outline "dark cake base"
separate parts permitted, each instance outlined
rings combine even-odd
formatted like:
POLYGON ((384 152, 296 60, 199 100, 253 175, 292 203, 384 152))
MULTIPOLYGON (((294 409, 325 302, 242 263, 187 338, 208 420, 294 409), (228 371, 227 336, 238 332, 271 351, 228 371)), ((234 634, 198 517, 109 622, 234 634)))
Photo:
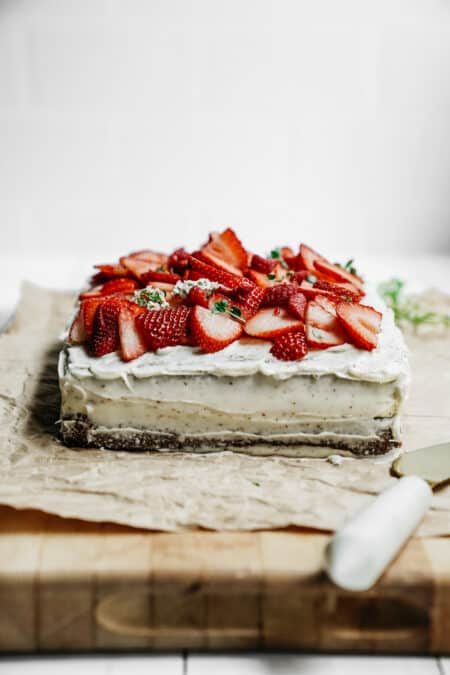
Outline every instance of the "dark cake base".
MULTIPOLYGON (((73 418, 64 418, 61 423, 61 436, 65 445, 73 447, 136 451, 158 451, 162 450, 208 452, 212 450, 238 449, 253 455, 251 448, 260 445, 274 447, 273 454, 295 456, 295 448, 299 446, 303 448, 311 447, 311 456, 315 457, 314 448, 323 447, 345 452, 357 457, 383 455, 402 444, 394 438, 390 428, 380 430, 376 437, 366 441, 357 438, 353 441, 343 440, 332 441, 317 437, 317 442, 287 441, 268 439, 263 436, 259 438, 213 439, 200 440, 198 437, 182 436, 172 433, 155 433, 149 430, 136 430, 122 429, 108 430, 102 427, 97 427, 84 416, 73 418)), ((303 450, 302 456, 307 456, 303 450)))

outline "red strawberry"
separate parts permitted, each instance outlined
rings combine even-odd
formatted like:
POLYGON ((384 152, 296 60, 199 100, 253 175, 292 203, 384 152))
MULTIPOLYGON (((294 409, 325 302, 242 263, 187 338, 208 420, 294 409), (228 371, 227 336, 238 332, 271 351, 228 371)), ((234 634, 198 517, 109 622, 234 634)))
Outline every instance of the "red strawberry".
POLYGON ((350 283, 336 283, 320 280, 314 283, 314 288, 322 291, 326 291, 340 299, 350 300, 356 302, 358 302, 364 296, 364 292, 350 283))
POLYGON ((316 302, 310 301, 307 306, 305 319, 306 327, 306 335, 309 346, 321 349, 339 345, 346 342, 346 336, 342 330, 336 317, 324 309, 316 302))
POLYGON ((221 268, 211 265, 205 263, 192 256, 189 256, 189 264, 194 271, 200 273, 202 278, 206 278, 212 281, 215 281, 232 290, 236 290, 241 285, 241 277, 230 273, 221 268))
POLYGON ((308 270, 314 272, 316 269, 315 263, 319 260, 327 262, 325 258, 311 248, 304 244, 301 243, 299 253, 297 259, 297 265, 299 270, 308 270))
POLYGON ((106 281, 110 279, 123 277, 127 276, 128 272, 126 268, 119 264, 101 264, 93 266, 100 271, 92 278, 96 280, 93 283, 106 281))
POLYGON ((205 352, 213 352, 220 351, 240 337, 242 330, 241 325, 226 315, 214 313, 209 310, 197 305, 192 311, 191 322, 191 328, 195 343, 205 352))
POLYGON ((133 279, 125 278, 119 278, 107 282, 102 286, 101 293, 103 295, 110 295, 116 293, 131 293, 139 287, 138 282, 133 279))
POLYGON ((208 243, 202 247, 202 252, 207 255, 211 255, 220 260, 242 271, 247 267, 248 261, 248 254, 233 229, 228 228, 221 233, 211 233, 208 243))
POLYGON ((141 316, 137 320, 140 329, 148 349, 153 350, 159 349, 164 347, 189 344, 188 324, 191 308, 184 306, 178 306, 180 307, 157 310, 148 310, 141 316))
POLYGON ((336 307, 337 318, 351 341, 357 347, 371 351, 377 346, 378 340, 378 335, 381 326, 382 314, 377 311, 372 307, 348 302, 339 302, 336 307))
POLYGON ((186 300, 187 304, 193 306, 198 305, 207 308, 209 307, 209 302, 207 297, 205 291, 195 285, 189 292, 186 300))
POLYGON ((315 302, 319 305, 326 311, 336 316, 336 301, 324 295, 317 294, 315 298, 315 302))
POLYGON ((136 321, 137 317, 145 313, 145 308, 141 307, 135 303, 131 302, 123 305, 120 310, 118 320, 118 328, 122 358, 126 361, 130 361, 142 355, 147 349, 143 338, 136 321))
POLYGON ((287 306, 288 311, 295 317, 304 321, 305 317, 307 302, 306 297, 300 292, 296 292, 291 295, 288 301, 287 306))
POLYGON ((282 306, 287 305, 289 298, 298 290, 291 284, 281 283, 264 290, 264 296, 261 305, 262 307, 273 306, 282 306))
POLYGON ((129 256, 125 256, 120 259, 120 263, 127 269, 130 274, 139 280, 141 280, 143 275, 151 270, 155 269, 160 265, 157 263, 141 259, 137 257, 129 256))
POLYGON ((247 270, 247 275, 249 279, 257 285, 262 288, 269 288, 278 284, 284 279, 286 275, 286 271, 278 262, 276 266, 272 272, 267 273, 262 273, 252 269, 247 270))
POLYGON ((108 299, 107 297, 103 296, 95 296, 97 297, 88 298, 82 301, 80 305, 80 311, 83 322, 85 332, 87 341, 88 339, 89 341, 92 337, 94 326, 94 321, 97 309, 100 305, 108 299))
POLYGON ((277 264, 277 262, 275 259, 271 259, 265 258, 256 254, 254 254, 251 259, 250 269, 266 274, 272 272, 277 264))
POLYGON ((130 253, 128 257, 146 261, 152 263, 157 266, 163 266, 167 265, 168 257, 166 254, 153 251, 148 249, 145 249, 130 253))
POLYGON ((315 269, 330 278, 330 279, 339 283, 346 282, 351 284, 358 289, 363 290, 363 282, 360 278, 341 267, 328 262, 328 261, 319 258, 314 261, 315 269))
POLYGON ((224 270, 229 273, 238 276, 242 276, 242 271, 237 267, 225 261, 221 258, 216 255, 205 249, 201 249, 193 253, 193 256, 198 259, 209 265, 211 265, 224 270))
POLYGON ((286 361, 293 361, 302 359, 308 353, 304 329, 303 326, 292 330, 291 330, 281 335, 275 339, 270 351, 275 358, 286 361))
POLYGON ((101 284, 96 286, 92 287, 88 290, 83 292, 79 295, 79 299, 82 300, 92 297, 97 297, 101 296, 101 292, 103 285, 104 284, 101 284))
POLYGON ((116 351, 120 348, 118 325, 118 318, 120 310, 124 303, 123 299, 113 297, 101 302, 98 307, 95 314, 91 344, 94 355, 97 357, 116 351))
POLYGON ((80 308, 78 312, 73 321, 69 331, 68 340, 70 344, 83 344, 86 340, 86 334, 85 330, 82 316, 80 308))
POLYGON ((247 293, 239 289, 236 298, 239 302, 239 306, 245 319, 248 319, 256 313, 260 306, 264 296, 265 290, 254 285, 247 293))
POLYGON ((132 279, 126 278, 118 278, 109 281, 99 286, 94 287, 80 295, 80 300, 101 296, 112 295, 118 293, 122 293, 126 294, 131 293, 139 287, 138 282, 132 279))
POLYGON ((149 282, 161 282, 171 284, 175 284, 182 278, 177 274, 171 273, 166 271, 150 270, 149 271, 141 275, 141 279, 142 283, 146 284, 149 282))
POLYGON ((301 321, 290 316, 286 309, 277 307, 261 309, 246 323, 244 329, 247 334, 253 337, 259 337, 265 339, 276 337, 294 328, 298 328, 302 325, 301 321))
POLYGON ((187 251, 183 248, 178 248, 170 255, 168 261, 167 265, 169 269, 178 274, 183 275, 187 269, 189 263, 189 259, 187 251))
POLYGON ((284 261, 290 269, 296 269, 297 263, 297 256, 294 252, 291 247, 283 246, 280 250, 281 256, 284 261))

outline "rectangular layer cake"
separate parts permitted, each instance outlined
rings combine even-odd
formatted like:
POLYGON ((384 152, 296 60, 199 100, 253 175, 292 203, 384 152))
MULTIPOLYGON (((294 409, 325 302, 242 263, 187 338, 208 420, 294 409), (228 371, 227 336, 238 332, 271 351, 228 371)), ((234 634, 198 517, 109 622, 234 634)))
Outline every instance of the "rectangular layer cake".
POLYGON ((303 244, 297 254, 290 249, 275 249, 267 259, 247 253, 232 230, 210 236, 208 244, 191 255, 180 249, 169 257, 144 250, 125 257, 116 265, 101 266, 93 288, 81 294, 76 314, 60 356, 59 375, 62 400, 61 431, 64 443, 73 446, 117 449, 204 452, 225 449, 251 453, 319 457, 337 453, 359 456, 384 454, 400 443, 399 415, 408 382, 407 350, 392 315, 373 289, 367 288, 356 274, 331 263, 303 244))

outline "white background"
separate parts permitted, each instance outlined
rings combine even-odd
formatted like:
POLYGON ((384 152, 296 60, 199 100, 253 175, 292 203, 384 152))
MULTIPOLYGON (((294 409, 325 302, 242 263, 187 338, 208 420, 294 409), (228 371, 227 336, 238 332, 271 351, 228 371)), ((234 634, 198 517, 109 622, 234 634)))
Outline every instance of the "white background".
POLYGON ((183 243, 195 247, 210 228, 234 224, 247 245, 265 252, 271 245, 305 240, 332 257, 369 252, 373 254, 450 252, 450 1, 440 0, 137 0, 0 0, 0 251, 28 255, 71 253, 86 258, 86 266, 137 247, 167 248, 183 243))

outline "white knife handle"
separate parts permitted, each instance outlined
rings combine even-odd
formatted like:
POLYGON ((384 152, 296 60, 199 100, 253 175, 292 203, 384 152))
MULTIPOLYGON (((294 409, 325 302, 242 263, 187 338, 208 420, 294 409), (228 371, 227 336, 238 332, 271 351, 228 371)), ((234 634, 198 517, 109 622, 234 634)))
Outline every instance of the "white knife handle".
POLYGON ((328 575, 335 584, 347 590, 360 591, 367 590, 374 584, 417 526, 431 503, 432 491, 427 482, 416 476, 408 476, 402 478, 394 485, 382 493, 332 537, 326 549, 326 570, 328 575))

